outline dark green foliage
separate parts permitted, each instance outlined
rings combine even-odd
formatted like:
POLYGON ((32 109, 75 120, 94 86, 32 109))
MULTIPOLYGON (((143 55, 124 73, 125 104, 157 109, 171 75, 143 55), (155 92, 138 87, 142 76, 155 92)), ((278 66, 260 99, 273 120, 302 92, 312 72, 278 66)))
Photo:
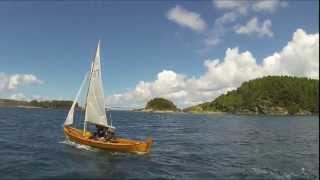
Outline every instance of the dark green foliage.
POLYGON ((174 103, 166 99, 162 98, 155 98, 151 100, 147 103, 147 104, 145 108, 146 110, 161 111, 178 111, 178 109, 174 104, 174 103))
POLYGON ((295 114, 301 111, 307 111, 313 113, 319 113, 319 80, 285 76, 267 76, 259 79, 251 80, 242 84, 237 90, 231 91, 224 95, 220 96, 211 102, 199 105, 203 111, 213 111, 236 112, 240 112, 244 110, 253 111, 258 113, 262 113, 263 109, 271 107, 279 107, 287 110, 291 114, 295 114))
MULTIPOLYGON (((60 101, 56 100, 48 101, 41 101, 33 100, 29 102, 27 101, 21 101, 6 99, 0 99, 0 106, 10 107, 21 106, 39 107, 44 108, 69 108, 71 107, 73 102, 71 101, 60 101)), ((78 107, 78 104, 76 104, 76 107, 78 107)))
MULTIPOLYGON (((73 102, 71 101, 60 101, 56 100, 48 101, 41 101, 34 100, 30 101, 31 102, 29 103, 33 106, 45 108, 69 108, 71 107, 73 102)), ((76 107, 78 107, 77 105, 76 103, 76 107)))
POLYGON ((24 106, 29 104, 29 102, 25 101, 21 101, 9 99, 0 99, 0 106, 15 106, 19 105, 24 106))

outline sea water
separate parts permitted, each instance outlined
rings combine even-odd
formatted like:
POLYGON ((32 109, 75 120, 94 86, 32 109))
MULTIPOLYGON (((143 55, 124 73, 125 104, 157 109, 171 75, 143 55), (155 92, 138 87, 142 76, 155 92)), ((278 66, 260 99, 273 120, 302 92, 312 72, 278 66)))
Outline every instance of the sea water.
POLYGON ((181 113, 151 113, 120 111, 112 111, 113 125, 117 126, 117 135, 128 138, 143 139, 151 137, 155 140, 150 154, 142 156, 123 153, 112 153, 71 142, 65 139, 62 127, 68 110, 46 109, 0 108, 0 179, 25 179, 48 178, 56 179, 73 178, 78 179, 95 178, 142 179, 274 179, 319 179, 319 116, 254 116, 216 115, 197 115, 181 113))

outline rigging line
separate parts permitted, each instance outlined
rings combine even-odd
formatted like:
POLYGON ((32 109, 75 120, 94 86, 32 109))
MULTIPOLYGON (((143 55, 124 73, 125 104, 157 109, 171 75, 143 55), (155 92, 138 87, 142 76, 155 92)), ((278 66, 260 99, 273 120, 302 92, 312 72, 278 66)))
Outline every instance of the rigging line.
POLYGON ((111 128, 112 126, 112 121, 111 112, 109 110, 110 123, 111 128))

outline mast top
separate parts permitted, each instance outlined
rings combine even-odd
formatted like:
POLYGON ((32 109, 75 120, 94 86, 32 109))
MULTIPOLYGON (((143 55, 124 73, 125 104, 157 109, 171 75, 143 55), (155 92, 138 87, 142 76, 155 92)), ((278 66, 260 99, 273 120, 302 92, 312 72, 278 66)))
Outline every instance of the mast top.
POLYGON ((96 57, 100 56, 100 39, 99 39, 96 52, 96 57))

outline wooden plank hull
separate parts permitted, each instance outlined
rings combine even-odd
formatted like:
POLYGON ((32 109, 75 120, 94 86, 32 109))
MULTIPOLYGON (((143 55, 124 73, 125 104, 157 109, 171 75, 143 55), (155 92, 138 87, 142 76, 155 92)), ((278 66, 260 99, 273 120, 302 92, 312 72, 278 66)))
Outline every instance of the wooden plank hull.
POLYGON ((114 140, 110 141, 99 140, 91 138, 86 137, 83 135, 83 131, 72 127, 64 127, 64 133, 67 138, 72 141, 81 144, 90 146, 96 148, 112 151, 116 151, 133 153, 138 154, 145 154, 149 153, 152 145, 152 139, 147 139, 146 141, 134 140, 127 139, 121 138, 115 138, 114 140))

